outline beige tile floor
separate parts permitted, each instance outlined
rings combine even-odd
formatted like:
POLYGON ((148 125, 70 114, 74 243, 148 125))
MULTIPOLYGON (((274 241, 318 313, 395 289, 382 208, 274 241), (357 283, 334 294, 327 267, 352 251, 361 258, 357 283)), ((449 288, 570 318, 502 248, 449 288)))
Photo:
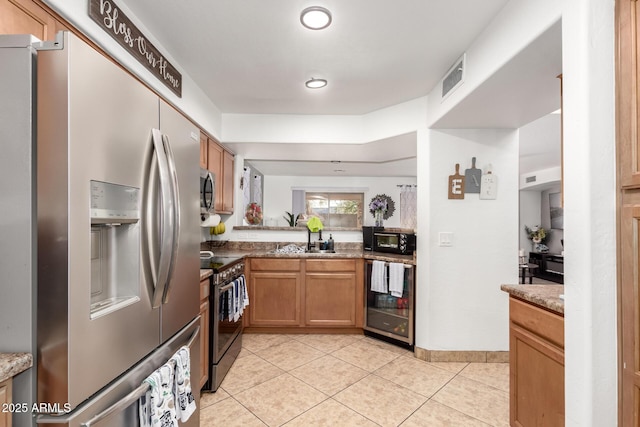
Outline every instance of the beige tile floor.
POLYGON ((436 426, 509 426, 509 382, 508 363, 428 363, 414 358, 412 352, 373 338, 356 335, 294 335, 244 334, 242 352, 216 393, 202 393, 200 421, 202 427, 267 426, 307 427, 312 426, 394 426, 413 427, 436 426))

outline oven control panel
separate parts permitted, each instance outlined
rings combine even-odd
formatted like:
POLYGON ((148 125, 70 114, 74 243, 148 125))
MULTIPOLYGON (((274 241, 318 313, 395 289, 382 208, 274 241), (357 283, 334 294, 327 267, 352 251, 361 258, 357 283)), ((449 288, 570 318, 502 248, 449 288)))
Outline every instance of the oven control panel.
POLYGON ((214 285, 224 284, 233 280, 241 276, 244 272, 244 262, 240 261, 223 269, 213 276, 213 281, 214 285))

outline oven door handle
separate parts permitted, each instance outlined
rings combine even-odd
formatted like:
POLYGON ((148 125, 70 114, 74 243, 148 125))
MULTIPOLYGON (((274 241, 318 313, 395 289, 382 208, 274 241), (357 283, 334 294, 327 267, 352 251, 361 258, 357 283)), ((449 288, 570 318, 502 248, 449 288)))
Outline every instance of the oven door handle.
POLYGON ((233 281, 226 285, 219 288, 219 292, 222 293, 234 287, 234 284, 235 280, 233 280, 233 281))

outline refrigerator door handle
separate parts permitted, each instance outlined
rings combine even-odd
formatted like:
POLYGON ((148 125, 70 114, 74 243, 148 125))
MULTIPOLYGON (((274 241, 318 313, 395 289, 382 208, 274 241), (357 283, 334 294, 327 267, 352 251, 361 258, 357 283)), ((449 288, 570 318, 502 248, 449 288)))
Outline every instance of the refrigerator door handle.
POLYGON ((167 161, 169 176, 169 181, 171 186, 173 197, 173 206, 174 225, 172 234, 171 255, 168 274, 163 295, 163 303, 167 303, 169 299, 171 284, 171 279, 175 265, 176 258, 180 233, 180 203, 178 183, 177 173, 175 163, 175 159, 172 152, 168 136, 166 135, 162 135, 162 143, 167 156, 167 161))
POLYGON ((157 269, 157 274, 152 301, 152 305, 155 309, 160 306, 170 276, 174 246, 175 210, 175 204, 167 156, 161 133, 158 129, 152 129, 152 138, 158 166, 160 189, 161 207, 160 211, 161 223, 161 241, 160 254, 157 269))
MULTIPOLYGON (((144 382, 121 399, 109 407, 97 414, 89 420, 81 424, 82 427, 90 427, 113 414, 124 410, 145 395, 150 386, 148 383, 144 382)), ((190 337, 185 346, 190 348, 200 333, 200 326, 198 325, 190 337)))

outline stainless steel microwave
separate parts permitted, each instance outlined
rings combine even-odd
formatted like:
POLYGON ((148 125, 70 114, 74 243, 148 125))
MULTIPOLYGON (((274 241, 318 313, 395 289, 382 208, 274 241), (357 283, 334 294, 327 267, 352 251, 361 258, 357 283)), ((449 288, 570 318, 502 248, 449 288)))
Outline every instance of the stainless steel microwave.
POLYGON ((213 213, 214 209, 215 201, 215 186, 214 175, 207 170, 200 168, 200 205, 201 214, 209 213, 213 213))
POLYGON ((412 254, 416 247, 416 236, 414 233, 410 233, 387 231, 373 232, 373 250, 379 252, 384 252, 400 254, 412 254))

